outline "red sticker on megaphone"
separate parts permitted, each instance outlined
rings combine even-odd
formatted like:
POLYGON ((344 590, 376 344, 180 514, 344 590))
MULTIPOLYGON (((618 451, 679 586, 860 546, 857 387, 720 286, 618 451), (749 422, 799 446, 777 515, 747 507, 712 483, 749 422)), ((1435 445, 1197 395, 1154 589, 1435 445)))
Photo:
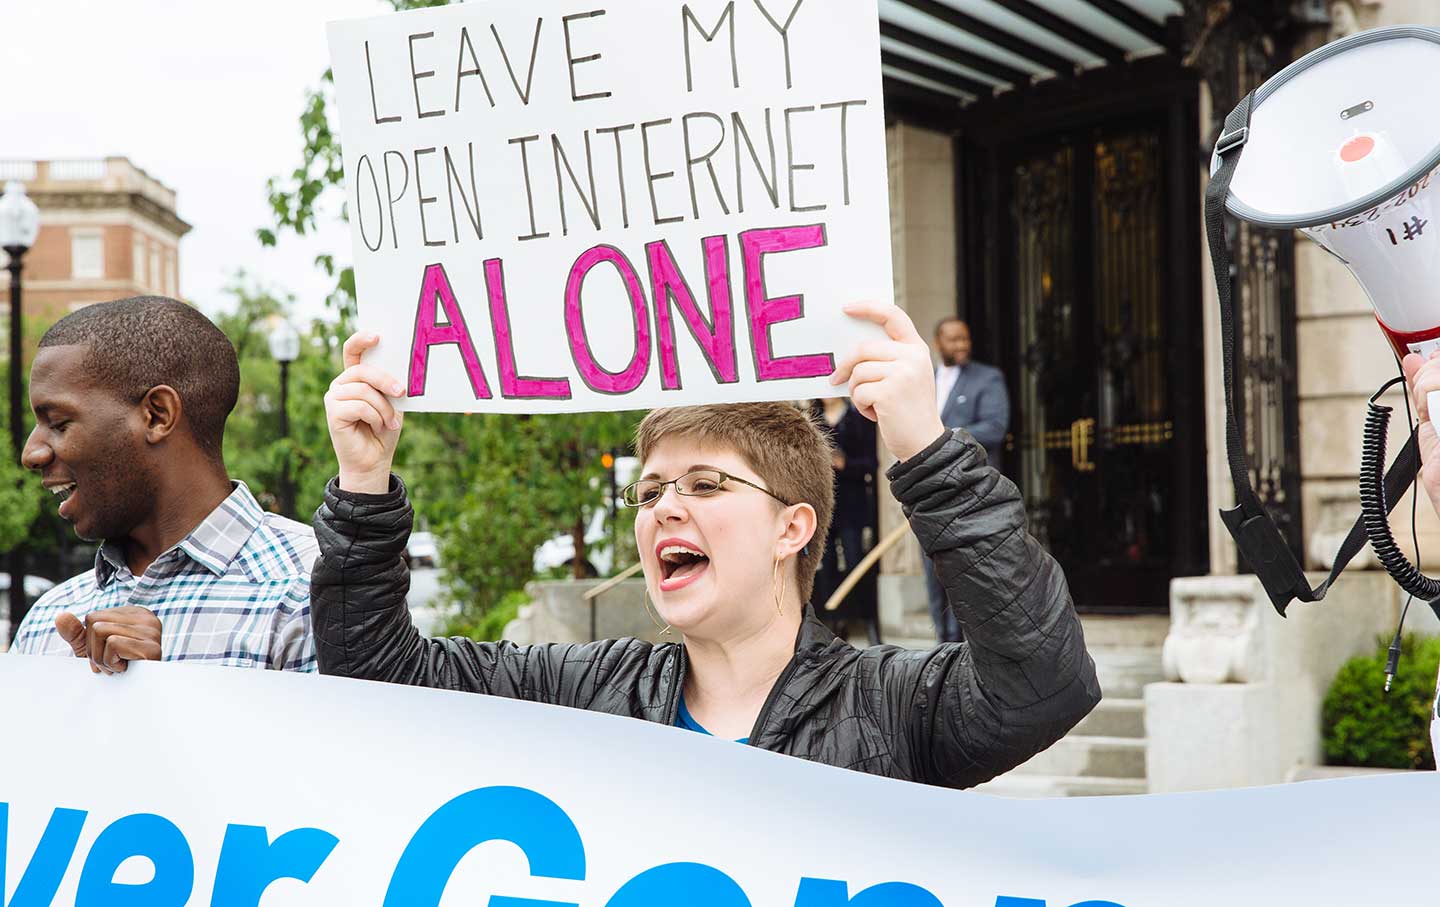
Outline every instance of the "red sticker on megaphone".
POLYGON ((1347 142, 1340 150, 1340 158, 1347 163, 1357 162, 1364 159, 1374 150, 1376 143, 1372 137, 1362 135, 1354 138, 1347 142))

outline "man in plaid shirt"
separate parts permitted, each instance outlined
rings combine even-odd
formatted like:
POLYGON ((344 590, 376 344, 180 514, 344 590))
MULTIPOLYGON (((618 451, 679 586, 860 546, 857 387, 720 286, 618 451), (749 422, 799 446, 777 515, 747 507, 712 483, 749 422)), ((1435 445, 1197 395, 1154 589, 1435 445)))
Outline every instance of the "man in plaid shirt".
POLYGON ((138 297, 84 308, 56 323, 44 336, 32 367, 30 396, 37 423, 24 449, 23 461, 61 501, 59 512, 83 539, 100 542, 94 569, 57 586, 38 600, 18 629, 12 653, 86 656, 97 673, 122 672, 128 660, 167 660, 298 671, 316 670, 309 616, 309 574, 317 549, 310 527, 263 511, 244 484, 230 481, 221 454, 224 425, 239 396, 239 368, 235 352, 225 335, 193 307, 162 297, 138 297))

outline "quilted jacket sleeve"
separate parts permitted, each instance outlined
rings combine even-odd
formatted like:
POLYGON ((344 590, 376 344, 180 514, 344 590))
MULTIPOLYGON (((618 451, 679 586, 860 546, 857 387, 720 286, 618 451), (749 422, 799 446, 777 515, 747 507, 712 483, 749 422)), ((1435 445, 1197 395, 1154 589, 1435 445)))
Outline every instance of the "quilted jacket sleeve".
POLYGON ((888 705, 883 712, 908 725, 892 729, 911 749, 925 782, 968 788, 1009 770, 1058 740, 1094 707, 1101 695, 1095 672, 1061 567, 1027 531, 1022 500, 1015 485, 984 462, 983 448, 962 429, 943 435, 926 450, 889 470, 892 487, 926 555, 932 558, 967 642, 940 646, 923 656, 891 660, 881 682, 888 705))
POLYGON ((480 643, 465 639, 426 639, 413 626, 407 606, 410 572, 402 557, 412 527, 413 513, 402 481, 393 475, 390 492, 381 496, 344 493, 332 479, 313 522, 320 551, 311 579, 311 608, 319 670, 325 674, 503 696, 588 708, 597 690, 614 680, 619 668, 631 663, 622 650, 635 641, 610 641, 583 646, 563 645, 518 646, 508 643, 480 643))

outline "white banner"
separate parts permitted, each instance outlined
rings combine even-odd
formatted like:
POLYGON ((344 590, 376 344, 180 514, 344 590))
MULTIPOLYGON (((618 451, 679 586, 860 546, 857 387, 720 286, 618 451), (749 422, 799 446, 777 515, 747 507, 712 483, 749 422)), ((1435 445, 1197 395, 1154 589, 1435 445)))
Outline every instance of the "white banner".
POLYGON ((361 328, 383 337, 371 360, 405 382, 411 410, 529 412, 641 409, 665 405, 834 396, 826 378, 859 339, 880 334, 840 312, 846 301, 893 299, 884 122, 876 0, 639 0, 605 6, 582 0, 489 0, 331 24, 329 31, 354 250, 361 328))
POLYGON ((0 901, 11 907, 129 907, 333 905, 391 907, 670 907, 1245 907, 1436 903, 1432 833, 1440 812, 1440 779, 1432 773, 1206 794, 1043 801, 1013 801, 860 775, 640 721, 516 701, 320 677, 169 664, 139 664, 118 678, 95 677, 80 660, 0 657, 4 731, 0 757, 0 901))

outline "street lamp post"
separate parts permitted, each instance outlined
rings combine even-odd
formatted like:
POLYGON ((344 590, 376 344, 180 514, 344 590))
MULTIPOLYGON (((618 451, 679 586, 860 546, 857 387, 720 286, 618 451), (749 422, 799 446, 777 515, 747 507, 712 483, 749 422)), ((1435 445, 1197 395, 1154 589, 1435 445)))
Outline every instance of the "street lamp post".
MULTIPOLYGON (((277 319, 269 335, 268 341, 271 354, 280 366, 280 438, 285 441, 289 436, 288 407, 288 366, 299 357, 301 338, 291 323, 282 317, 277 319)), ((294 504, 289 465, 289 453, 287 449, 282 462, 282 472, 279 493, 280 508, 284 516, 293 516, 294 504)))
MULTIPOLYGON (((10 292, 9 413, 13 455, 19 461, 25 444, 22 392, 23 343, 22 330, 22 292, 21 279, 24 255, 35 244, 39 228, 39 214, 37 206, 26 194, 22 183, 12 181, 7 183, 0 199, 0 245, 9 255, 10 292)), ((24 591, 25 555, 23 542, 16 545, 9 555, 10 588, 9 633, 12 640, 27 610, 24 591)))

